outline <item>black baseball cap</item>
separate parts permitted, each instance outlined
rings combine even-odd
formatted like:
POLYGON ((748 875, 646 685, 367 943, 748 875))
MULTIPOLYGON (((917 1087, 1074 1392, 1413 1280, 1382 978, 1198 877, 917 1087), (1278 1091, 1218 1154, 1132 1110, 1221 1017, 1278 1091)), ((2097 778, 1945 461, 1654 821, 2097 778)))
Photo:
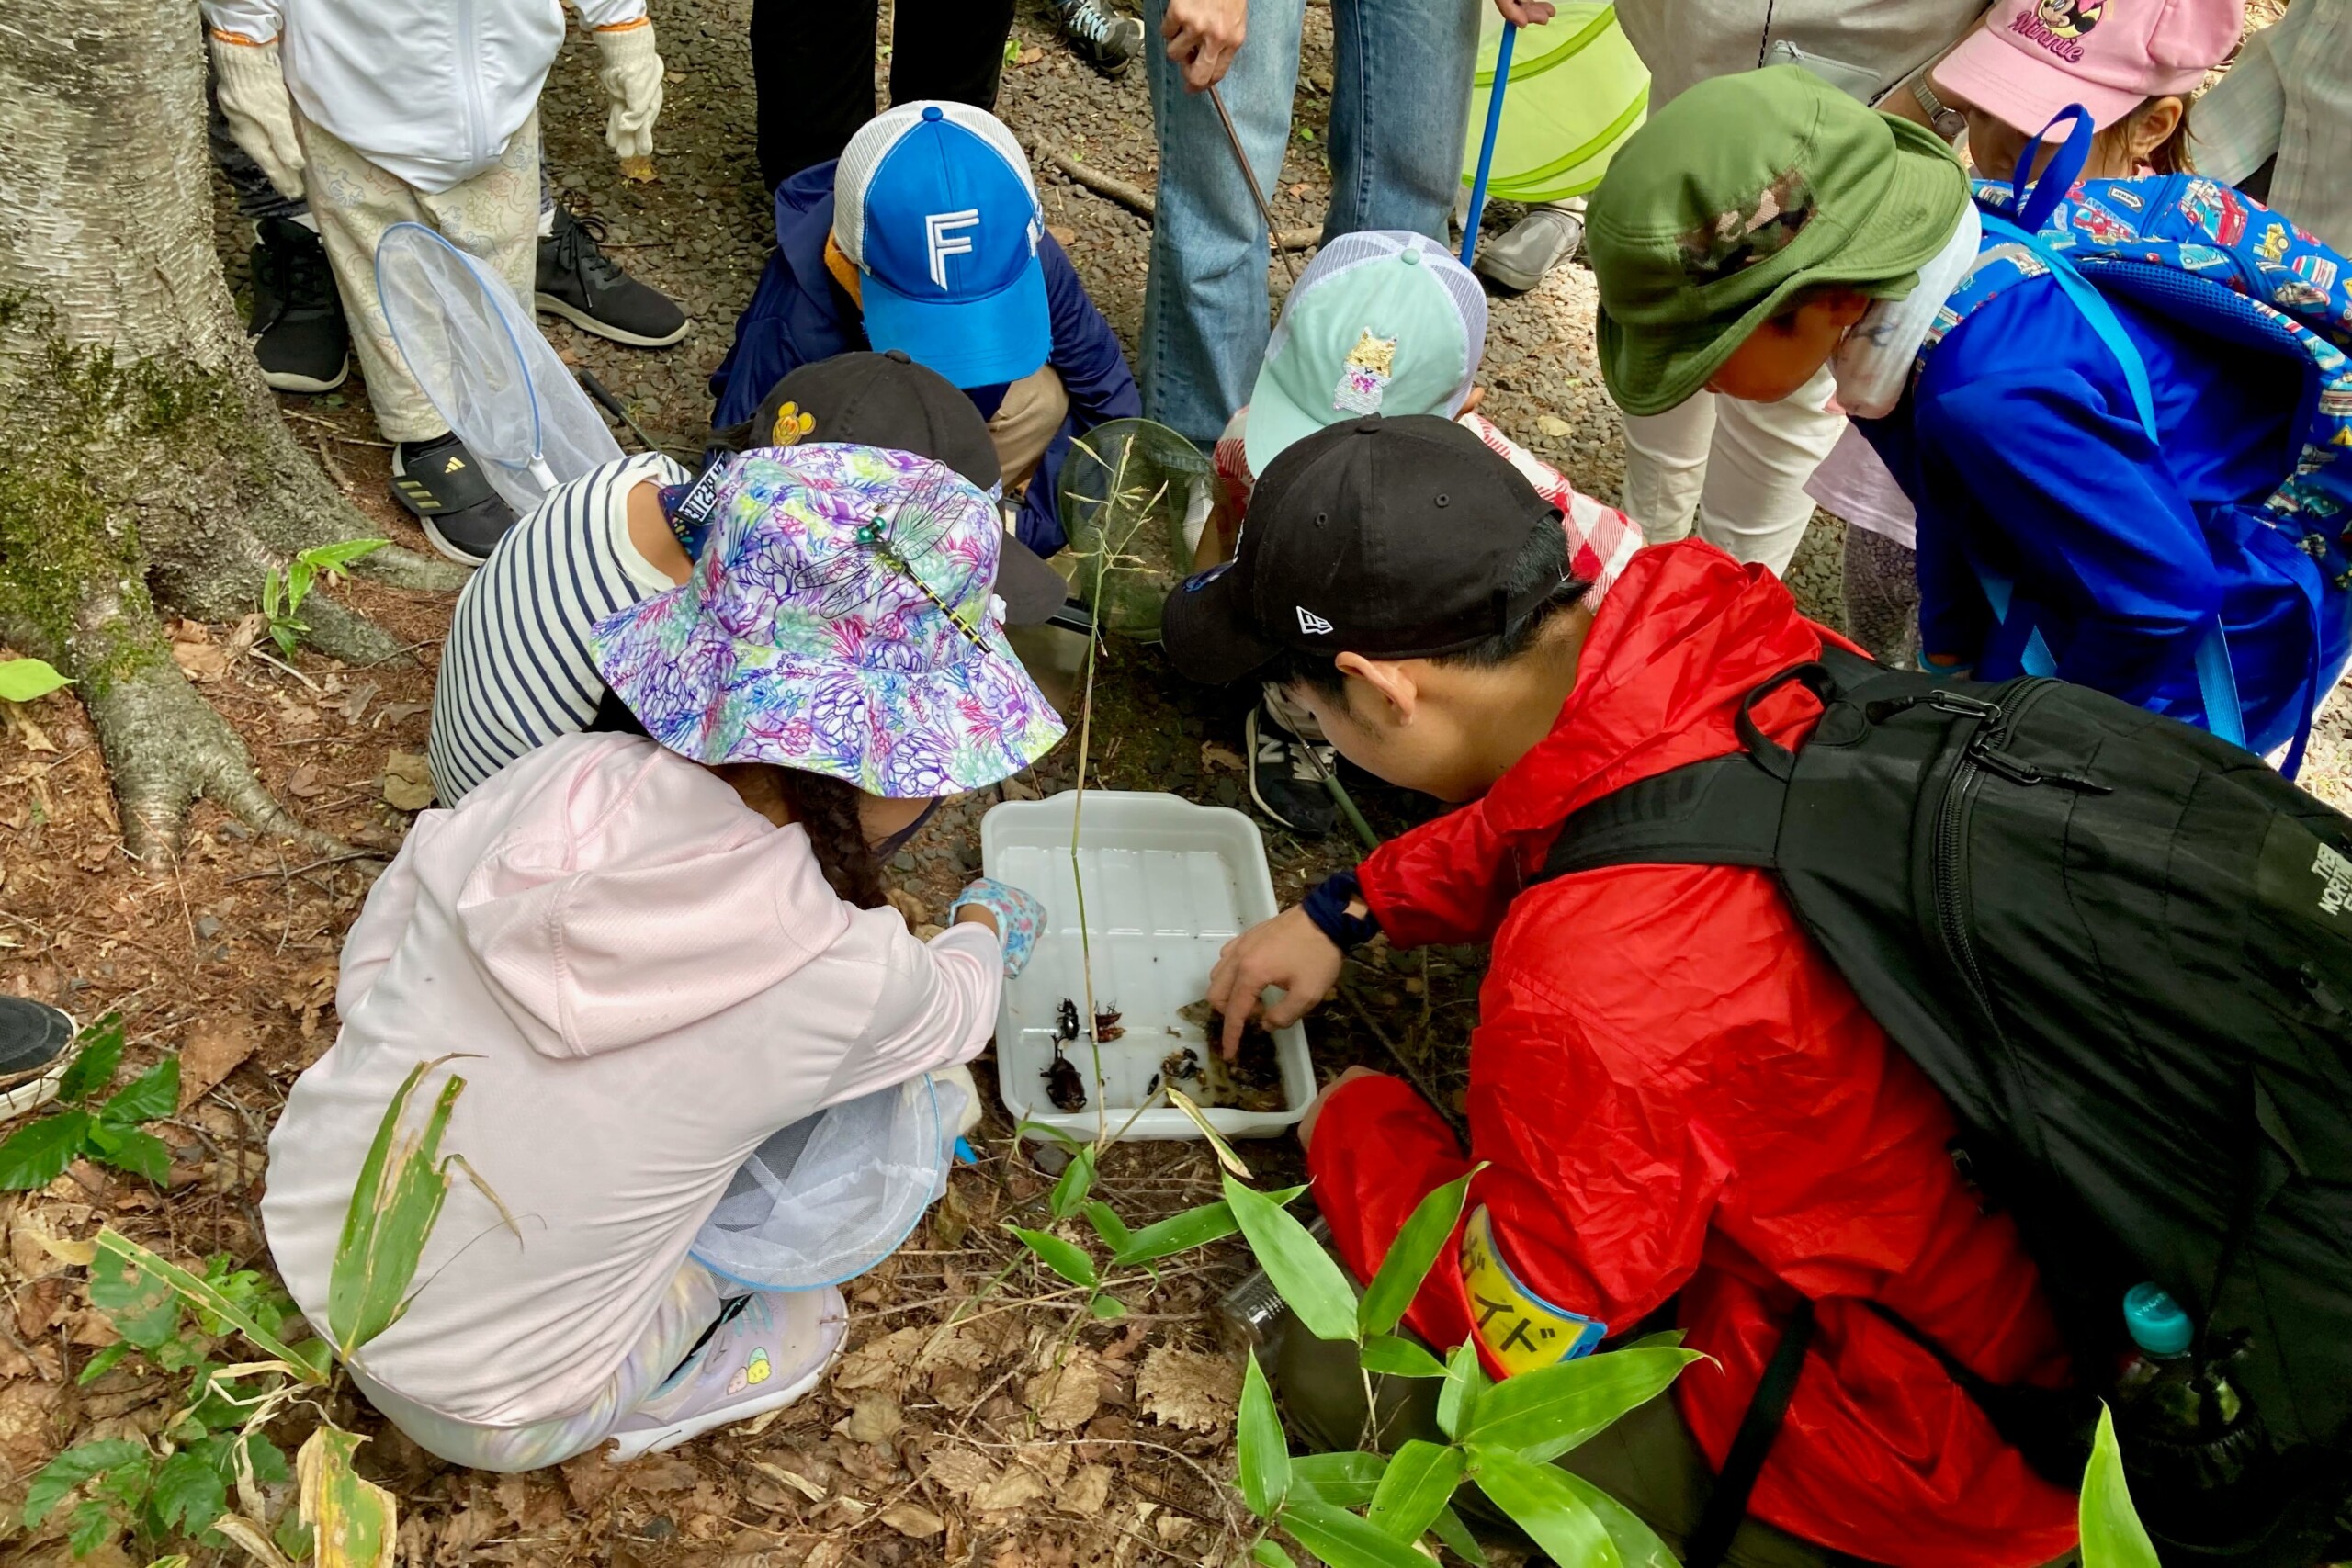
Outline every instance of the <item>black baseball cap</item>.
POLYGON ((1222 683, 1250 677, 1286 649, 1328 655, 1347 651, 1389 660, 1453 653, 1505 631, 1550 596, 1555 584, 1537 585, 1514 602, 1502 584, 1536 529, 1560 527, 1559 514, 1510 464, 1468 430, 1442 417, 1416 415, 1397 418, 1369 417, 1326 427, 1285 448, 1256 483, 1234 561, 1189 579, 1171 593, 1163 614, 1163 643, 1177 670, 1194 680, 1222 683))
MULTIPOLYGON (((941 463, 983 491, 993 491, 1001 481, 1001 467, 988 425, 967 393, 900 351, 848 352, 803 366, 782 377, 752 414, 741 440, 749 447, 786 446, 806 442, 851 444, 910 452, 941 463)), ((996 593, 1005 601, 1009 625, 1039 625, 1063 607, 1069 592, 1066 581, 1008 531, 1001 541, 996 593)))

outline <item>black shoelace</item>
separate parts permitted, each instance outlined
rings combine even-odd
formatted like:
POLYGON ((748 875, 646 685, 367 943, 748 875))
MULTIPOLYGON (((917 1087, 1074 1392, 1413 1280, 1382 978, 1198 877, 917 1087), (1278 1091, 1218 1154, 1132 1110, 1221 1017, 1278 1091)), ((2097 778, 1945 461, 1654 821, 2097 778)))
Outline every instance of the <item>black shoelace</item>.
POLYGON ((1099 47, 1108 46, 1119 28, 1120 17, 1100 0, 1076 0, 1064 11, 1064 24, 1071 34, 1099 47))
POLYGON ((558 221, 558 258, 560 267, 567 272, 576 271, 598 289, 611 288, 625 276, 621 270, 600 248, 608 232, 603 219, 592 214, 559 213, 559 218, 569 218, 569 223, 558 221))
POLYGON ((278 303, 277 316, 270 321, 254 323, 254 331, 263 331, 288 313, 341 308, 332 273, 322 246, 315 241, 309 243, 260 243, 253 254, 252 264, 256 288, 278 303))

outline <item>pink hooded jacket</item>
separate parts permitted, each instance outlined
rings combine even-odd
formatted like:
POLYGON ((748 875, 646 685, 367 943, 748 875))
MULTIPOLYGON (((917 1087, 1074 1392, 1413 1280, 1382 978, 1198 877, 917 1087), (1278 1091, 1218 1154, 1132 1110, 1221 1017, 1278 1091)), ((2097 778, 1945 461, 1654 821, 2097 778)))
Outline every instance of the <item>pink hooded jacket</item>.
POLYGON ((332 1258, 361 1164, 385 1109, 413 1066, 444 1055, 466 1082, 443 1145, 469 1163, 515 1218, 518 1235, 460 1169, 427 1248, 410 1312, 360 1353, 361 1366, 390 1391, 452 1419, 503 1427, 563 1417, 589 1403, 638 1340, 734 1170, 766 1135, 825 1107, 975 1056, 991 1036, 1001 988, 1001 952, 986 926, 959 925, 924 944, 893 909, 856 910, 830 890, 801 828, 774 828, 712 773, 640 739, 592 733, 565 738, 509 766, 453 809, 424 812, 346 938, 338 992, 339 1039, 296 1083, 271 1138, 263 1220, 273 1256, 297 1303, 323 1330, 332 1258))

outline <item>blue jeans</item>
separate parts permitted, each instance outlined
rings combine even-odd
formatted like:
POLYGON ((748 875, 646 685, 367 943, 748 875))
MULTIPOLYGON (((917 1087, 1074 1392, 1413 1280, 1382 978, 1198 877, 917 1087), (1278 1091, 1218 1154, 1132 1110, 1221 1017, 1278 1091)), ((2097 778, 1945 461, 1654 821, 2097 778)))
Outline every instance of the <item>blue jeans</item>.
MULTIPOLYGON (((1146 0, 1147 55, 1160 157, 1155 220, 1141 339, 1141 391, 1146 413, 1206 447, 1251 393, 1268 338, 1267 236, 1207 94, 1188 94, 1159 36, 1166 0, 1146 0)), ((1333 180, 1323 239, 1360 230, 1416 230, 1442 242, 1459 183, 1481 0, 1331 0, 1335 41, 1333 101, 1328 145, 1333 180)), ((1263 190, 1274 192, 1290 129, 1306 0, 1250 0, 1247 37, 1219 89, 1263 190)))

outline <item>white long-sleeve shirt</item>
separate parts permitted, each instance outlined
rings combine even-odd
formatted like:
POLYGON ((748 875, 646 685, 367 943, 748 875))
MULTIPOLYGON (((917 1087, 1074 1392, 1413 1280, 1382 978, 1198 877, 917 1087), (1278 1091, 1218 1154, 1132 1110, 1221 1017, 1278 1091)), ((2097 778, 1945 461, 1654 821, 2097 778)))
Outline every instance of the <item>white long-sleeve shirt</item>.
POLYGON ((2195 102, 2188 120, 2198 172, 2234 185, 2277 157, 2266 203, 2339 252, 2352 253, 2352 0, 2293 0, 2281 20, 2255 33, 2219 83, 2195 102))
MULTIPOLYGON (((280 62, 291 97, 305 117, 401 179, 425 192, 440 192, 492 166, 535 107, 566 29, 562 0, 200 0, 207 25, 217 33, 255 43, 281 40, 280 62)), ((572 0, 587 27, 598 29, 627 26, 646 17, 645 0, 572 0)))
MULTIPOLYGON (((978 1055, 995 1029, 1003 963, 999 939, 984 925, 961 923, 924 943, 893 909, 857 910, 832 894, 800 827, 775 828, 711 772, 637 737, 567 736, 506 768, 455 809, 424 813, 346 937, 337 994, 339 1038, 297 1081, 271 1137, 262 1224, 292 1297, 323 1331, 338 1233, 379 1121, 413 1068, 456 1052, 445 1069, 466 1079, 442 1151, 462 1155, 514 1222, 457 1169, 406 1315, 359 1354, 375 1382, 439 1415, 478 1426, 518 1427, 573 1415, 603 1388, 638 1340, 739 1166, 770 1134, 825 1108, 978 1055)), ((443 1079, 435 1072, 418 1091, 408 1126, 420 1128, 443 1079)))

